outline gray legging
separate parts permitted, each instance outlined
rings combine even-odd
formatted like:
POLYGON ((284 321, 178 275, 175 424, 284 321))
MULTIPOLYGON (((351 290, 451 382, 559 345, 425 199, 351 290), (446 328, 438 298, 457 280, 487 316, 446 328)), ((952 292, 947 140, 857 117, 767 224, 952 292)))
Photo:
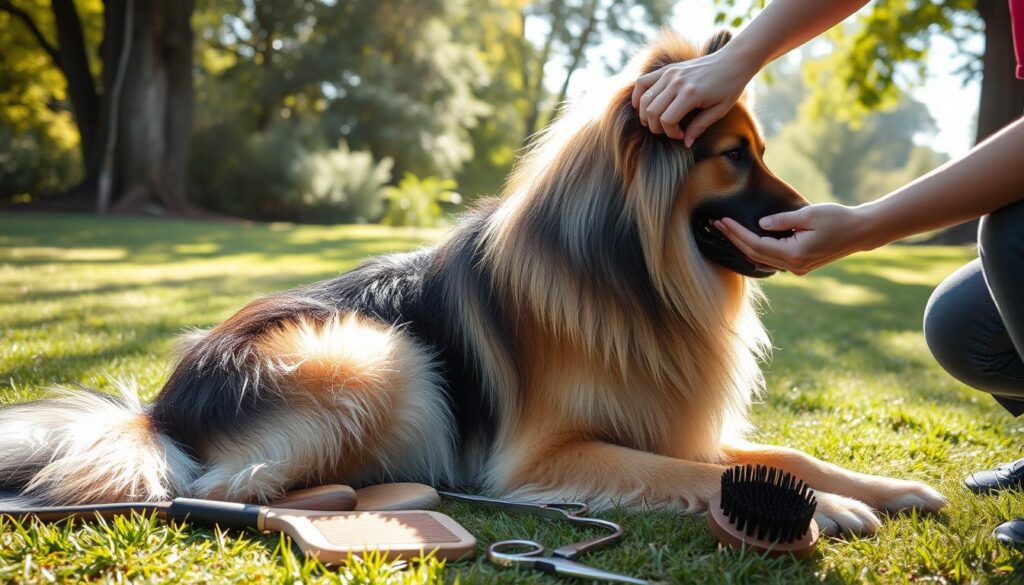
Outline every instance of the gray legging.
POLYGON ((979 258, 967 264, 950 276, 935 289, 926 307, 924 319, 924 331, 927 344, 938 363, 951 375, 967 385, 989 393, 1014 416, 1024 415, 1024 267, 1024 199, 983 217, 978 233, 979 258))

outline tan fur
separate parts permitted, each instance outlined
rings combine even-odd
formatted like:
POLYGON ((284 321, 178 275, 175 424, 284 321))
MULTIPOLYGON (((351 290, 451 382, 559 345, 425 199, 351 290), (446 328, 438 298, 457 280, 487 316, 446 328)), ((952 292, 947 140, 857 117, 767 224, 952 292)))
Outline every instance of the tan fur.
POLYGON ((303 318, 288 322, 264 334, 257 344, 267 358, 269 373, 289 399, 285 409, 244 435, 216 442, 207 455, 207 470, 190 487, 197 496, 245 501, 274 499, 291 486, 337 482, 358 485, 387 480, 396 473, 432 484, 452 481, 454 440, 450 416, 444 407, 444 397, 431 355, 403 331, 351 313, 319 324, 303 318))
MULTIPOLYGON (((275 366, 296 390, 311 393, 305 398, 317 401, 319 394, 342 387, 354 392, 366 392, 382 386, 401 388, 410 382, 404 378, 409 372, 386 372, 382 367, 382 357, 392 351, 393 334, 384 326, 352 314, 342 318, 335 317, 323 324, 312 323, 307 319, 299 319, 276 328, 257 341, 261 351, 275 362, 275 366)), ((389 408, 392 396, 382 395, 385 409, 389 408)))

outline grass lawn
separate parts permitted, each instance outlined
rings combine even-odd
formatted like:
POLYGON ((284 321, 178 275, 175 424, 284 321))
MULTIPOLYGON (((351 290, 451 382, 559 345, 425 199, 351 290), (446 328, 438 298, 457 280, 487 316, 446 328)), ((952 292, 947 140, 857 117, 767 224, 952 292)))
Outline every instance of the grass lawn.
MULTIPOLYGON (((945 514, 934 518, 892 517, 872 539, 824 539, 814 559, 800 561, 718 552, 701 518, 664 514, 606 514, 628 527, 623 544, 583 559, 603 568, 662 581, 687 583, 936 582, 1024 582, 1023 558, 993 545, 986 536, 1003 519, 1024 515, 1023 496, 977 497, 959 485, 969 471, 1024 455, 1024 426, 1003 413, 991 399, 954 382, 931 361, 920 332, 921 312, 933 286, 971 256, 969 249, 891 247, 844 261, 803 278, 784 275, 769 280, 765 318, 777 349, 768 370, 768 394, 752 413, 762 441, 792 446, 856 470, 920 479, 934 484, 953 501, 945 514)), ((215 325, 257 295, 332 276, 371 255, 411 248, 440 234, 366 226, 321 227, 245 226, 154 220, 8 214, 0 218, 0 405, 37 397, 50 385, 77 383, 110 390, 109 375, 134 375, 151 396, 169 372, 168 350, 176 334, 186 327, 215 325)), ((340 574, 296 557, 279 537, 170 527, 150 519, 137 518, 83 527, 0 521, 0 582, 92 581, 315 582, 337 580, 340 574)), ((532 518, 477 512, 451 503, 442 508, 476 534, 482 546, 497 539, 532 537, 553 545, 581 539, 578 533, 532 518)), ((355 567, 348 575, 358 582, 453 581, 464 583, 513 583, 539 580, 538 574, 499 570, 481 560, 442 567, 429 564, 416 573, 391 574, 380 566, 355 567)))

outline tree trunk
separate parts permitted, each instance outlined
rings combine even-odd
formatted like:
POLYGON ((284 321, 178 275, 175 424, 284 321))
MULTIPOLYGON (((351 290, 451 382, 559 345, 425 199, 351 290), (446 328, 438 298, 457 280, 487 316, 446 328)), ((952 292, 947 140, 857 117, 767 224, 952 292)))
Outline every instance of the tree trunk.
MULTIPOLYGON (((181 215, 201 215, 187 200, 187 166, 189 155, 189 136, 193 98, 192 81, 192 57, 193 41, 191 20, 195 0, 146 0, 137 2, 132 34, 132 50, 121 101, 114 186, 115 200, 113 210, 120 212, 135 212, 162 208, 181 215)), ((108 0, 107 10, 119 5, 123 17, 123 0, 108 0)), ((113 69, 117 60, 106 62, 107 68, 113 69)), ((105 81, 110 82, 112 76, 105 73, 105 81)), ((107 42, 117 37, 107 34, 107 42)))
POLYGON ((276 38, 276 24, 272 6, 266 2, 257 2, 255 9, 258 29, 257 34, 256 48, 260 57, 260 63, 262 74, 262 80, 259 99, 260 103, 256 124, 260 132, 265 131, 277 115, 279 106, 273 73, 276 50, 273 45, 276 38))
POLYGON ((68 93, 72 106, 76 123, 80 133, 80 139, 84 162, 88 161, 98 148, 97 134, 100 107, 94 79, 90 70, 80 18, 72 0, 52 0, 51 7, 55 19, 56 35, 58 43, 59 65, 67 81, 68 93))
POLYGON ((580 35, 575 46, 572 50, 570 64, 567 69, 565 77, 557 100, 555 106, 556 110, 562 107, 567 97, 568 89, 572 76, 582 63, 587 49, 590 43, 590 38, 597 24, 597 0, 591 0, 589 5, 587 23, 580 35))
MULTIPOLYGON (((1019 118, 1024 110, 1024 81, 1015 78, 1015 61, 1008 3, 1004 0, 977 0, 977 11, 985 23, 986 45, 982 59, 983 74, 979 104, 976 143, 980 142, 1009 123, 1019 118)), ((941 244, 965 244, 976 242, 978 219, 949 228, 929 239, 928 243, 941 244)))
MULTIPOLYGON (((524 73, 525 83, 524 87, 530 100, 530 108, 525 121, 526 139, 540 130, 540 115, 541 107, 545 94, 544 82, 545 74, 545 66, 550 58, 551 52, 556 39, 564 26, 564 2, 556 1, 551 3, 551 22, 549 31, 535 68, 535 76, 531 81, 527 61, 524 57, 524 73)), ((523 44, 530 44, 526 37, 526 7, 521 10, 522 18, 522 24, 523 44)))
POLYGON ((1024 80, 1016 79, 1015 74, 1016 65, 1008 4, 1005 0, 978 0, 978 10, 986 24, 986 47, 983 59, 983 70, 976 142, 980 142, 1009 123, 1019 118, 1024 112, 1024 80))

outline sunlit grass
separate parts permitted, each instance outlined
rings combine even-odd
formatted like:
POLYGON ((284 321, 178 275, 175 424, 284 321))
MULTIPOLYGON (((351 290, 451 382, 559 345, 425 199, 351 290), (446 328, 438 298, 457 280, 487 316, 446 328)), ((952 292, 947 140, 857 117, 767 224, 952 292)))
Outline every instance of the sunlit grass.
MULTIPOLYGON (((1020 582, 1024 577, 1024 561, 985 538, 991 527, 1005 519, 1024 515, 1024 497, 1008 494, 982 499, 959 487, 967 472, 1024 454, 1024 427, 1000 411, 992 400, 953 381, 932 362, 919 331, 922 310, 933 285, 972 256, 968 249, 892 247, 846 260, 803 279, 783 275, 765 283, 770 304, 764 317, 777 347, 768 371, 769 392, 753 411, 759 440, 793 446, 857 470, 917 478, 936 485, 953 500, 948 512, 934 518, 911 515, 891 519, 874 538, 824 541, 814 559, 802 562, 717 551, 702 519, 665 514, 607 514, 626 525, 629 534, 621 545, 589 556, 586 561, 603 568, 657 580, 686 583, 766 583, 952 581, 1020 582)), ((109 375, 129 374, 151 395, 168 374, 168 354, 175 335, 187 327, 214 325, 260 294, 326 278, 372 255, 411 248, 440 235, 373 226, 313 227, 232 225, 140 219, 104 219, 16 214, 0 217, 0 404, 32 398, 57 383, 78 383, 109 390, 109 375)), ((277 536, 176 527, 136 517, 86 526, 0 523, 0 581, 39 582, 89 580, 175 582, 417 582, 508 583, 538 580, 537 574, 496 569, 482 560, 443 566, 430 562, 402 572, 385 563, 370 563, 340 572, 303 559, 277 536)), ((469 509, 455 503, 443 507, 485 543, 512 537, 535 537, 554 546, 580 539, 580 533, 539 519, 469 509)))

